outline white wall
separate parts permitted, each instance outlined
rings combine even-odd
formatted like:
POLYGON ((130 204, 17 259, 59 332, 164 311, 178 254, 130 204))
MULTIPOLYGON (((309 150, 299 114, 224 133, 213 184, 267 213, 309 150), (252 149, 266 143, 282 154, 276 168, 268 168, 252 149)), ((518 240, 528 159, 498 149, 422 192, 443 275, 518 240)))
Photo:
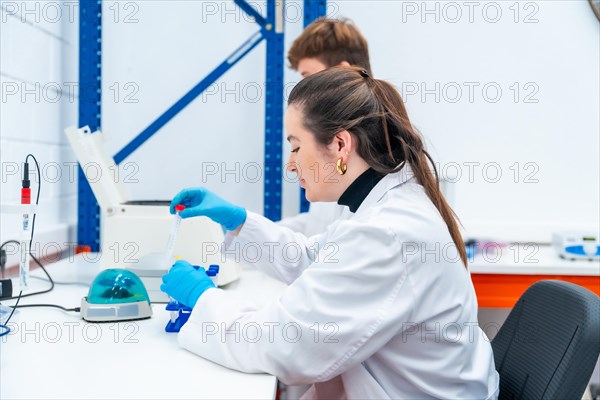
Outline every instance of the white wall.
MULTIPOLYGON (((0 185, 1 205, 20 203, 21 164, 29 152, 38 159, 42 173, 42 188, 35 230, 35 254, 43 256, 53 254, 74 239, 70 229, 76 222, 76 175, 69 174, 74 158, 62 132, 64 127, 77 122, 77 94, 74 84, 77 80, 78 24, 77 12, 69 2, 20 2, 2 1, 0 15, 0 83, 2 100, 0 106, 0 161, 2 168, 2 180, 0 185)), ((0 240, 19 239, 21 215, 1 214, 0 240)), ((32 201, 37 190, 37 176, 32 176, 32 201)), ((9 258, 9 265, 16 261, 16 255, 9 258)), ((8 247, 9 255, 17 249, 8 247)))
MULTIPOLYGON (((108 135, 107 150, 112 156, 231 54, 258 29, 257 25, 230 1, 202 1, 140 2, 127 11, 132 17, 127 23, 121 18, 114 18, 117 2, 104 1, 103 132, 108 135), (114 85, 119 88, 129 84, 129 93, 137 92, 127 100, 109 88, 114 85)), ((122 163, 122 168, 128 168, 134 179, 123 183, 133 199, 170 199, 183 187, 203 185, 217 192, 224 197, 257 212, 263 212, 263 187, 264 135, 265 61, 266 43, 263 42, 228 72, 202 96, 197 99, 122 163)), ((302 1, 288 1, 286 5, 286 51, 301 31, 303 22, 302 1)), ((293 215, 299 211, 299 188, 294 175, 284 178, 283 211, 285 215, 293 215)), ((287 93, 300 78, 300 74, 285 68, 287 93)), ((265 15, 264 2, 252 2, 265 15)), ((287 160, 289 150, 285 141, 283 159, 287 160)))
MULTIPOLYGON (((329 16, 353 18, 370 42, 373 69, 377 77, 392 81, 404 94, 411 118, 427 139, 430 150, 446 171, 459 164, 461 176, 456 186, 455 206, 469 233, 516 240, 548 240, 551 229, 597 226, 599 181, 599 25, 586 1, 520 2, 517 23, 513 2, 475 2, 472 16, 464 2, 399 2, 329 1, 329 16), (433 89, 438 81, 440 90, 421 99, 422 86, 433 89), (490 102, 494 87, 501 87, 502 95, 496 103, 490 102), (471 183, 467 164, 478 163, 471 183), (499 182, 492 183, 496 166, 503 172, 499 182), (456 86, 462 88, 462 97, 453 103, 456 86), (470 102, 467 83, 477 86, 470 102), (514 102, 514 82, 519 83, 519 98, 514 102), (501 18, 494 24, 496 6, 501 8, 501 18), (486 99, 481 90, 487 83, 490 88, 486 99), (517 183, 514 165, 519 162, 517 183), (463 14, 455 23, 457 9, 463 14), (423 14, 424 6, 434 14, 423 14), (487 164, 487 176, 481 174, 487 164)), ((229 1, 103 2, 103 90, 102 127, 108 138, 106 149, 112 156, 240 45, 259 28, 229 1)), ((18 201, 19 179, 8 170, 28 152, 35 152, 43 164, 59 163, 63 179, 45 184, 38 231, 62 229, 76 218, 76 186, 69 180, 69 162, 73 160, 61 130, 77 121, 76 99, 72 102, 64 92, 57 103, 51 93, 56 84, 66 92, 77 78, 77 16, 67 3, 35 2, 3 2, 1 32, 1 75, 4 97, 1 112, 2 203, 18 201), (22 90, 21 84, 40 85, 40 100, 22 90), (57 20, 49 4, 61 4, 63 17, 57 20), (17 84, 15 96, 5 90, 17 84)), ((171 198, 181 187, 205 185, 232 201, 258 212, 263 208, 262 180, 255 180, 256 165, 264 160, 264 43, 219 80, 216 87, 195 101, 124 162, 122 178, 133 199, 171 198)), ((301 1, 286 2, 286 51, 302 29, 301 1)), ((284 215, 292 215, 298 208, 298 185, 291 179, 283 185, 284 215)), ((19 218, 2 215, 2 240, 14 237, 19 218)), ((286 69, 286 82, 291 86, 300 79, 298 74, 286 69)), ((284 145, 284 160, 289 149, 284 145)))
MULTIPOLYGON (((103 132, 108 135, 107 150, 112 156, 116 153, 225 59, 258 29, 256 24, 243 19, 241 13, 233 3, 175 1, 171 2, 140 2, 128 12, 132 15, 129 22, 116 18, 108 18, 121 3, 107 0, 104 4, 103 95, 103 132), (118 96, 109 87, 124 87, 128 84, 130 97, 118 96), (218 14, 211 15, 212 6, 218 7, 218 14), (220 15, 229 9, 233 13, 228 16, 220 15)), ((224 76, 210 93, 199 97, 133 154, 122 163, 122 168, 130 168, 131 179, 124 183, 133 199, 171 199, 182 187, 204 185, 230 199, 256 211, 262 211, 262 178, 253 183, 256 162, 262 165, 264 154, 264 114, 265 44, 263 43, 224 76), (214 167, 219 171, 214 175, 210 174, 214 167), (225 173, 238 168, 239 173, 225 173), (244 182, 243 174, 251 178, 244 182)))
POLYGON ((380 78, 390 80, 402 91, 412 120, 429 142, 429 148, 443 170, 459 173, 454 202, 457 211, 469 233, 507 239, 549 241, 551 230, 565 228, 598 228, 599 215, 600 49, 600 25, 587 1, 483 2, 427 2, 376 1, 365 7, 364 2, 336 1, 340 15, 351 17, 369 40, 374 74, 380 78), (502 90, 501 96, 496 96, 495 87, 502 90), (469 85, 475 89, 470 99, 469 85), (515 100, 516 84, 520 89, 515 100), (471 176, 468 165, 474 165, 471 176))
MULTIPOLYGON (((370 42, 373 71, 377 77, 392 81, 403 93, 413 122, 421 130, 442 170, 459 173, 454 204, 469 234, 516 240, 549 241, 551 230, 567 228, 597 228, 599 193, 599 24, 586 1, 494 2, 435 2, 363 1, 329 1, 329 16, 353 18, 370 42), (422 89, 435 90, 422 98, 422 89), (474 88, 471 100, 468 87, 474 88)), ((238 46, 257 28, 229 2, 141 2, 127 11, 134 16, 134 23, 106 19, 107 7, 113 12, 114 3, 105 2, 103 130, 112 137, 107 146, 113 155, 238 46), (114 101, 114 94, 106 86, 135 84, 135 104, 114 101)), ((216 93, 198 99, 125 162, 135 163, 137 183, 127 185, 133 198, 169 198, 182 187, 202 184, 255 211, 262 211, 262 181, 251 183, 254 162, 263 163, 263 105, 249 89, 264 85, 264 45, 220 79, 216 93), (203 176, 215 166, 220 170, 216 176, 203 176), (223 176, 224 169, 233 170, 239 165, 238 172, 223 176)), ((286 50, 303 27, 298 2, 286 3, 286 50)), ((284 184, 284 214, 291 215, 298 209, 298 193, 295 181, 284 184)), ((296 72, 286 71, 288 84, 300 79, 296 72)))

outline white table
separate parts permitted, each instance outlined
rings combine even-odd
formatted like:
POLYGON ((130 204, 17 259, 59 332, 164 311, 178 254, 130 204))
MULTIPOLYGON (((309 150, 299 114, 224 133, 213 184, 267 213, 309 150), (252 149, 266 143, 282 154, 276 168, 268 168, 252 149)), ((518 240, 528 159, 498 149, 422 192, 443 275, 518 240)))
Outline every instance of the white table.
MULTIPOLYGON (((33 398, 56 399, 111 398, 197 398, 261 398, 274 398, 277 378, 264 374, 246 374, 230 370, 205 360, 179 347, 176 335, 163 331, 169 317, 163 305, 155 304, 153 308, 154 315, 148 320, 129 322, 94 324, 83 321, 78 314, 49 308, 24 308, 15 313, 10 324, 16 330, 0 339, 0 399, 33 398)), ((490 290, 496 292, 501 285, 500 278, 505 276, 510 287, 523 291, 537 277, 567 276, 600 282, 599 262, 579 261, 575 262, 559 259, 550 247, 541 247, 537 251, 527 248, 504 250, 499 258, 491 254, 476 257, 470 265, 478 296, 491 295, 496 304, 487 307, 497 307, 514 300, 518 293, 507 293, 504 299, 494 299, 490 290), (481 286, 483 278, 489 278, 488 286, 481 286), (518 279, 524 279, 520 286, 516 285, 518 279)), ((48 294, 23 299, 21 304, 42 303, 58 304, 70 308, 80 306, 80 299, 87 294, 88 285, 100 270, 99 264, 85 260, 94 256, 80 255, 72 259, 63 260, 50 266, 49 271, 57 282, 80 282, 79 286, 59 284, 48 294)), ((283 291, 284 285, 251 268, 246 268, 240 279, 225 288, 233 294, 259 305, 270 301, 283 291)), ((31 279, 32 290, 42 289, 48 286, 46 281, 31 279)), ((42 271, 36 270, 32 275, 43 276, 42 271)))
MULTIPOLYGON (((82 399, 86 398, 203 399, 266 399, 275 397, 276 377, 265 374, 246 374, 228 369, 201 358, 181 348, 174 333, 166 333, 164 329, 169 317, 164 304, 153 304, 153 317, 147 320, 99 324, 84 322, 78 313, 49 308, 24 308, 17 311, 9 324, 14 331, 0 339, 0 399, 82 399)), ((58 284, 50 293, 21 299, 21 304, 46 303, 57 304, 68 308, 79 307, 81 298, 87 294, 89 284, 100 270, 98 263, 86 261, 82 254, 70 259, 62 260, 49 266, 48 271, 56 282, 80 282, 80 284, 58 284)), ((255 270, 246 268, 239 280, 228 285, 225 289, 254 303, 261 304, 271 300, 283 291, 284 285, 255 270)), ((48 282, 31 278, 31 291, 48 287, 48 282)), ((44 276, 40 270, 35 270, 31 275, 44 276)))
POLYGON ((569 260, 560 258, 553 247, 549 245, 531 244, 520 244, 512 244, 502 248, 498 247, 493 247, 476 255, 469 264, 469 269, 472 274, 506 274, 529 275, 556 275, 579 276, 600 276, 600 260, 569 260))
POLYGON ((476 256, 469 264, 469 268, 477 295, 479 308, 512 308, 520 296, 536 281, 548 279, 556 279, 571 282, 584 287, 599 295, 600 295, 600 260, 566 260, 559 257, 552 246, 533 244, 513 244, 503 248, 492 248, 476 256))

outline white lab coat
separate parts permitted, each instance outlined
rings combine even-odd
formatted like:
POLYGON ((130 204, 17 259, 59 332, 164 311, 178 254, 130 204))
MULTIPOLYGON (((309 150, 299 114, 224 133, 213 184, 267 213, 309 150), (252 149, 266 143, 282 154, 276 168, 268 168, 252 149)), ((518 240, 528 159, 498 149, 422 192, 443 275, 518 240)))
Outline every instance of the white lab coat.
POLYGON ((261 246, 265 251, 252 253, 256 267, 289 284, 280 299, 262 307, 253 307, 251 299, 243 301, 220 289, 209 289, 200 297, 188 321, 179 334, 180 344, 196 354, 230 368, 246 372, 268 372, 288 384, 314 384, 302 398, 353 399, 397 399, 410 398, 495 399, 498 394, 499 377, 495 369, 491 345, 477 325, 477 302, 469 273, 452 250, 452 241, 444 222, 422 188, 406 168, 399 173, 387 175, 371 191, 354 215, 348 210, 322 234, 309 238, 277 225, 256 214, 250 213, 238 237, 227 237, 229 250, 261 246))
POLYGON ((287 227, 308 237, 326 232, 327 227, 337 220, 341 216, 345 206, 343 206, 333 202, 316 202, 310 204, 309 210, 294 216, 283 219, 277 222, 278 225, 287 227))

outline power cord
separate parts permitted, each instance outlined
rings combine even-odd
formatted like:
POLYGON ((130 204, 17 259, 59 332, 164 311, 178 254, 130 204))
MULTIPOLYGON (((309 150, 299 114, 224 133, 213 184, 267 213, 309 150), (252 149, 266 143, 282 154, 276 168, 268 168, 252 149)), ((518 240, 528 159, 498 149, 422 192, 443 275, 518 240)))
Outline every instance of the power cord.
MULTIPOLYGON (((55 284, 50 275, 39 260, 31 252, 35 226, 36 217, 36 213, 34 213, 31 228, 31 233, 29 241, 29 256, 34 260, 47 276, 50 283, 50 288, 44 290, 23 295, 21 290, 18 296, 7 297, 2 299, 7 300, 17 299, 16 304, 10 307, 13 309, 4 324, 0 324, 0 328, 4 329, 4 331, 0 333, 0 337, 9 333, 10 329, 7 325, 12 317, 16 308, 25 307, 54 307, 62 309, 66 311, 75 311, 75 309, 67 309, 61 306, 44 304, 38 305, 25 305, 19 306, 20 298, 47 293, 54 289, 55 284)), ((41 186, 41 170, 38 162, 35 156, 31 154, 28 154, 25 159, 23 184, 22 185, 22 204, 23 202, 23 196, 29 197, 29 188, 30 184, 29 177, 29 166, 28 161, 31 156, 34 161, 38 175, 38 184, 35 204, 38 205, 40 196, 41 186)), ((15 240, 10 240, 0 244, 0 252, 5 245, 12 243, 19 245, 21 244, 15 240)), ((30 204, 28 202, 24 204, 30 204)))
POLYGON ((51 304, 29 304, 25 305, 20 305, 10 306, 14 309, 17 308, 38 307, 47 307, 60 309, 66 312, 80 312, 80 307, 68 308, 59 305, 51 304))
POLYGON ((19 308, 44 307, 56 308, 62 310, 66 312, 80 312, 80 307, 71 308, 67 308, 59 305, 51 304, 35 304, 19 305, 20 298, 26 296, 21 296, 22 291, 18 297, 17 295, 17 301, 15 305, 9 307, 13 309, 7 319, 5 324, 0 324, 0 328, 5 330, 0 333, 0 337, 7 335, 12 330, 7 326, 11 318, 14 313, 15 309, 19 308))
POLYGON ((11 312, 9 316, 5 322, 5 324, 0 324, 0 328, 4 329, 4 331, 0 333, 0 337, 7 335, 11 330, 8 326, 8 324, 15 310, 18 306, 18 304, 20 300, 22 291, 19 294, 17 301, 11 312))
MULTIPOLYGON (((50 288, 43 290, 25 294, 21 294, 21 293, 17 296, 7 297, 3 297, 2 300, 11 300, 16 299, 22 297, 27 297, 47 293, 54 289, 55 284, 53 280, 48 272, 42 264, 30 251, 29 255, 34 261, 43 271, 47 277, 50 284, 50 288)), ((18 241, 10 240, 5 242, 0 245, 0 249, 6 245, 11 243, 20 244, 18 241)))

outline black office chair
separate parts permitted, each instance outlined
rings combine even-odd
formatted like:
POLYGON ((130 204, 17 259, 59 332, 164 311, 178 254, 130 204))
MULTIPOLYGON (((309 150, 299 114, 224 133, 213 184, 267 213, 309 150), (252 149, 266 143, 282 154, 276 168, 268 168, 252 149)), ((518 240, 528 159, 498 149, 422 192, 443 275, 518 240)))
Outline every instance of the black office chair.
POLYGON ((521 296, 492 342, 496 367, 500 376, 500 399, 581 399, 591 376, 600 352, 600 298, 590 291, 577 285, 561 281, 545 280, 534 284, 521 296))

